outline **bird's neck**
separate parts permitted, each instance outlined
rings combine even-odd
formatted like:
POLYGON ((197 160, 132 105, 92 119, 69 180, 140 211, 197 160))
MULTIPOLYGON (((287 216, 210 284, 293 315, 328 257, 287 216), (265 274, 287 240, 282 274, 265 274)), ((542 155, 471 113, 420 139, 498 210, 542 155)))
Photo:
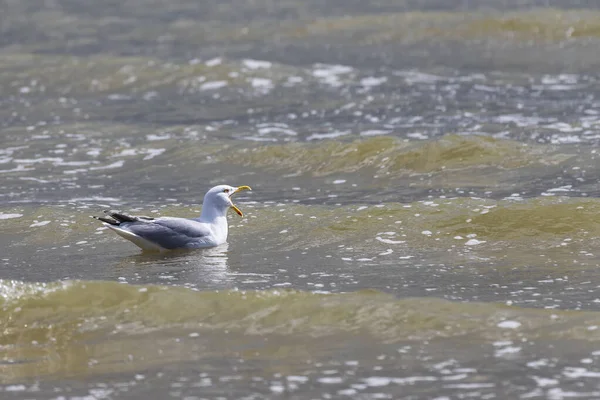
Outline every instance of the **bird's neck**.
POLYGON ((219 243, 223 243, 227 240, 228 232, 228 223, 226 215, 227 210, 223 211, 217 208, 207 205, 203 205, 202 213, 198 221, 208 224, 210 229, 219 243))
POLYGON ((227 217, 226 219, 227 208, 223 209, 216 207, 210 203, 204 203, 202 209, 200 217, 197 219, 201 222, 213 224, 223 224, 227 225, 227 217))

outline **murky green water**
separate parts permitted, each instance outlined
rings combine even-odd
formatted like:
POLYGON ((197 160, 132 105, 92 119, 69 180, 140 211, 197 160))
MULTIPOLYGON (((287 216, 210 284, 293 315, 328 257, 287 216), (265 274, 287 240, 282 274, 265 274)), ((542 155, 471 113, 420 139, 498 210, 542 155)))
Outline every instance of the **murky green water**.
POLYGON ((600 223, 596 218, 600 211, 599 8, 592 2, 415 2, 226 1, 217 3, 130 1, 92 4, 58 0, 46 2, 0 0, 0 397, 8 399, 326 398, 389 399, 535 399, 600 398, 600 223), (107 207, 153 215, 197 216, 205 190, 218 183, 253 186, 237 199, 245 218, 231 215, 229 244, 204 251, 144 254, 90 219, 107 207))

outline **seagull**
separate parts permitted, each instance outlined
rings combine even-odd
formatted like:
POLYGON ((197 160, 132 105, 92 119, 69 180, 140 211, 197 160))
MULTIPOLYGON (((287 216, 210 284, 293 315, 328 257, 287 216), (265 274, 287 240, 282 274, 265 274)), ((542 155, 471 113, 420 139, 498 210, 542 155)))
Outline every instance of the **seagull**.
POLYGON ((93 216, 120 236, 130 241, 145 251, 161 251, 180 249, 192 249, 214 247, 226 242, 228 234, 228 224, 226 215, 229 208, 233 209, 239 216, 243 217, 242 211, 233 204, 231 197, 236 193, 252 189, 248 186, 233 187, 228 185, 219 185, 212 188, 205 194, 200 217, 191 219, 174 217, 162 217, 156 218, 145 216, 135 216, 116 211, 105 211, 106 216, 93 216))

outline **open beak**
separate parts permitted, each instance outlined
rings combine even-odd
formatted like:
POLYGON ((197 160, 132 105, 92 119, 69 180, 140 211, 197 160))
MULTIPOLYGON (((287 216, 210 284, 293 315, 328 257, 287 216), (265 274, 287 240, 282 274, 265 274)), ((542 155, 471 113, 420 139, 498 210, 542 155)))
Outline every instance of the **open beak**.
MULTIPOLYGON (((245 190, 253 190, 248 186, 241 186, 239 187, 238 187, 229 195, 231 199, 231 197, 236 193, 245 190)), ((241 217, 243 217, 243 214, 241 210, 236 206, 232 203, 230 207, 241 217)))

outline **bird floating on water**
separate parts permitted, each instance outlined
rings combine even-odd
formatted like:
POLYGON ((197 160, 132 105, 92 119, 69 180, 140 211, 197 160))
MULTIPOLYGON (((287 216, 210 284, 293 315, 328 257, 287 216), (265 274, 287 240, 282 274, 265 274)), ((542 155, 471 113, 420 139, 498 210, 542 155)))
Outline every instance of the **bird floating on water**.
POLYGON ((243 216, 242 211, 234 205, 231 198, 234 194, 244 190, 252 190, 249 186, 234 187, 226 185, 220 185, 212 188, 205 194, 200 217, 191 219, 174 217, 162 217, 156 218, 145 216, 134 216, 115 211, 105 211, 106 216, 92 217, 101 221, 109 228, 122 237, 130 241, 145 251, 161 251, 179 249, 191 249, 213 247, 225 243, 228 235, 228 224, 226 215, 229 208, 233 209, 239 216, 243 216))

